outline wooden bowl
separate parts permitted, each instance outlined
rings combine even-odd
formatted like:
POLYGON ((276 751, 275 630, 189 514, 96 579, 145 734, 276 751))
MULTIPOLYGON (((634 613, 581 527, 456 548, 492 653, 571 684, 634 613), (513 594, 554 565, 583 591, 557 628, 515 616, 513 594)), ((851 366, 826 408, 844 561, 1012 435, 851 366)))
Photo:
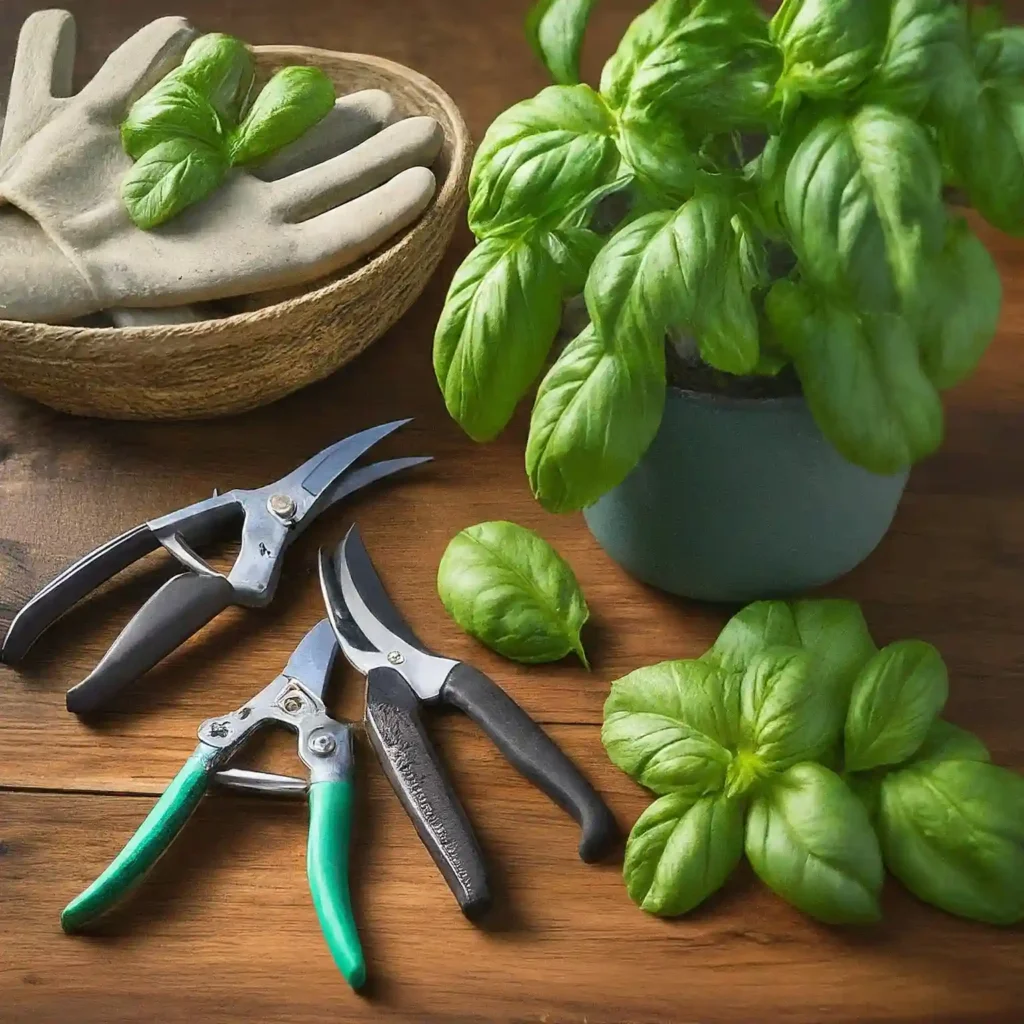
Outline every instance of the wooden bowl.
POLYGON ((373 56, 341 53, 306 47, 266 46, 253 48, 263 76, 289 64, 316 64, 332 77, 339 95, 374 87, 389 91, 403 115, 428 114, 439 120, 446 138, 434 168, 439 187, 431 205, 416 223, 373 256, 278 302, 230 316, 188 324, 117 328, 56 326, 0 320, 0 384, 60 411, 114 419, 193 419, 241 412, 272 402, 334 372, 388 330, 418 297, 443 255, 461 213, 471 157, 470 135, 454 102, 436 83, 405 66, 373 56))

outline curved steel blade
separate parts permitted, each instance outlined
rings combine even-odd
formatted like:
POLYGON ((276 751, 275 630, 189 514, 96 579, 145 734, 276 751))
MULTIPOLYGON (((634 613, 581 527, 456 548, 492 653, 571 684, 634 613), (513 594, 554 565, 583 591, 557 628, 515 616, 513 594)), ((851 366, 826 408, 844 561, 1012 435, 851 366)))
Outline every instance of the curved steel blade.
POLYGON ((358 458, 382 439, 408 423, 411 419, 402 419, 367 429, 333 444, 295 470, 283 480, 281 489, 289 492, 295 489, 296 484, 316 499, 358 458))
POLYGON ((450 672, 459 663, 435 655, 418 638, 390 600, 363 543, 357 525, 352 525, 341 544, 334 561, 343 601, 352 619, 361 632, 378 650, 386 655, 388 663, 397 668, 421 698, 430 699, 436 697, 450 672))
POLYGON ((372 669, 387 663, 385 656, 368 640, 355 623, 344 601, 336 569, 330 555, 321 547, 318 557, 320 585, 329 619, 333 627, 334 634, 344 655, 351 665, 365 675, 372 669))
POLYGON ((317 503, 317 514, 360 489, 400 471, 432 461, 432 457, 410 457, 387 460, 359 467, 346 473, 331 486, 323 491, 317 503))
POLYGON ((308 632, 292 654, 282 674, 297 681, 306 689, 323 701, 325 691, 330 679, 335 660, 339 652, 339 646, 331 623, 325 618, 308 632))

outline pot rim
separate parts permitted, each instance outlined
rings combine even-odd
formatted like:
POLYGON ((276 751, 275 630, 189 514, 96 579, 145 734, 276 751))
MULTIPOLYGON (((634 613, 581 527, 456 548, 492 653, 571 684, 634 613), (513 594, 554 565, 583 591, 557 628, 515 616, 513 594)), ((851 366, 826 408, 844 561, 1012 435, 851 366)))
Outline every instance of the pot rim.
POLYGON ((741 396, 720 394, 681 387, 676 385, 668 384, 666 392, 673 393, 682 398, 696 401, 708 405, 718 405, 728 407, 748 407, 758 405, 766 405, 786 407, 801 405, 805 407, 806 403, 805 395, 801 394, 774 396, 741 396))

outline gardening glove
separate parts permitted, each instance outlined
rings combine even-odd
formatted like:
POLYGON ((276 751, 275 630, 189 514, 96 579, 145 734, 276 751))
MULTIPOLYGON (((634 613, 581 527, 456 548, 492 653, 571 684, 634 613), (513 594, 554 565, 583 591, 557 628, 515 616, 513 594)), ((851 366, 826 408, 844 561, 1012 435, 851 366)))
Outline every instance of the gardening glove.
MULTIPOLYGON (((67 98, 67 66, 74 43, 69 14, 50 11, 31 16, 23 28, 18 50, 32 56, 21 61, 19 83, 33 77, 46 101, 16 113, 16 122, 36 130, 15 150, 6 152, 0 170, 0 197, 37 222, 61 257, 40 280, 20 266, 8 275, 9 266, 22 260, 31 269, 41 261, 18 250, 28 240, 21 223, 0 252, 0 304, 6 317, 17 319, 67 319, 106 307, 176 305, 308 282, 354 261, 412 222, 431 200, 435 181, 427 167, 439 150, 443 134, 433 118, 411 118, 393 124, 341 155, 276 181, 264 182, 245 172, 234 171, 219 191, 154 232, 142 232, 130 220, 120 198, 120 184, 132 164, 122 150, 118 127, 133 102, 178 63, 195 34, 183 19, 165 18, 151 23, 119 48, 80 94, 67 98)), ((20 94, 37 95, 35 87, 19 85, 20 94)))

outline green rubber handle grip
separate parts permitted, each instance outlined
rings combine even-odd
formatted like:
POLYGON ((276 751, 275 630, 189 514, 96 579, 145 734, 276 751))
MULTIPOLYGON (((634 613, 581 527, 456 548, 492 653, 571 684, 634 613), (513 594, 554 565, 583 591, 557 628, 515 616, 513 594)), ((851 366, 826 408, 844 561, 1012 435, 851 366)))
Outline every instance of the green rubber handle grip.
POLYGON ((327 944, 340 971, 353 989, 360 989, 366 982, 365 960, 352 912, 348 878, 349 849, 352 819, 353 783, 348 779, 313 782, 309 794, 310 816, 307 853, 307 873, 313 901, 327 944))
POLYGON ((161 856, 187 821, 207 788, 209 776, 219 759, 220 751, 201 745, 177 774, 128 843, 102 874, 83 892, 68 904, 61 914, 61 927, 68 933, 79 931, 112 908, 129 894, 161 856))

